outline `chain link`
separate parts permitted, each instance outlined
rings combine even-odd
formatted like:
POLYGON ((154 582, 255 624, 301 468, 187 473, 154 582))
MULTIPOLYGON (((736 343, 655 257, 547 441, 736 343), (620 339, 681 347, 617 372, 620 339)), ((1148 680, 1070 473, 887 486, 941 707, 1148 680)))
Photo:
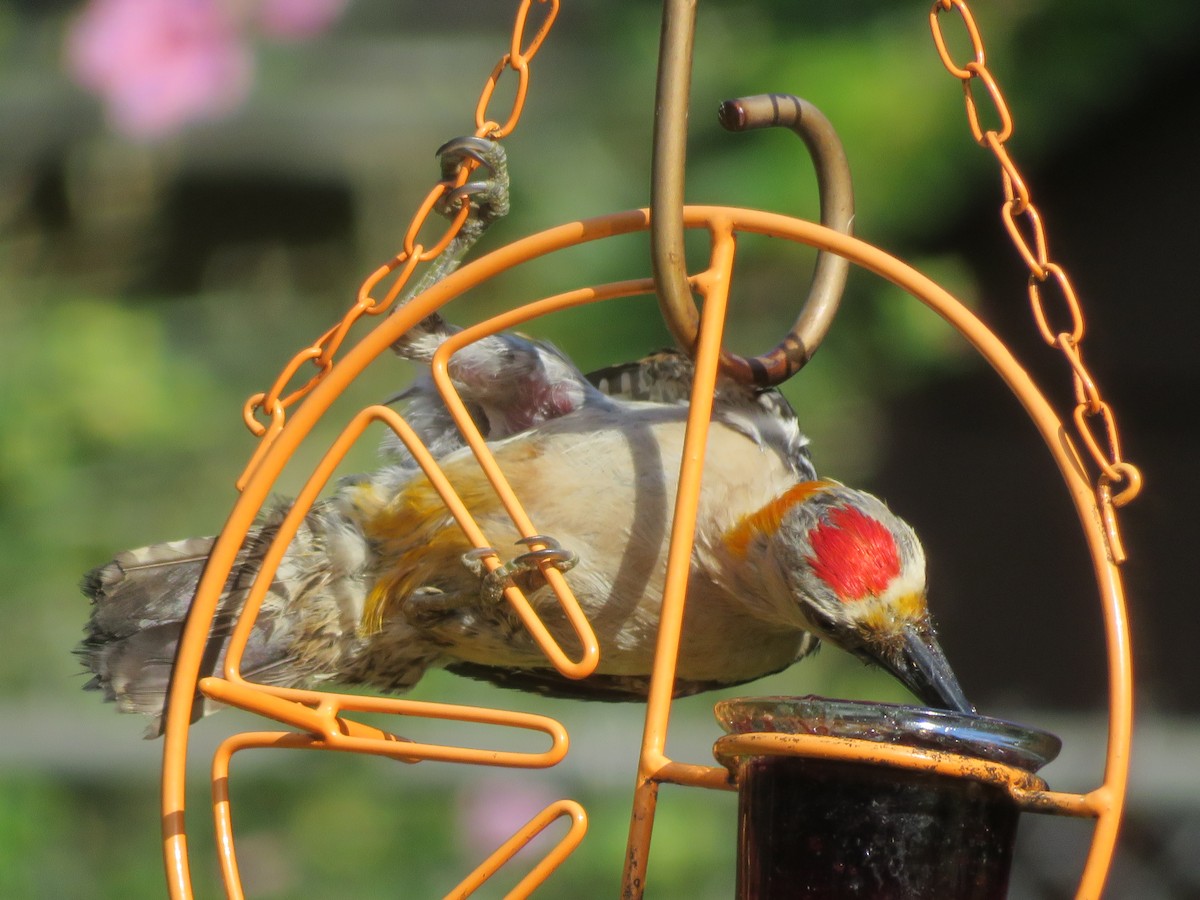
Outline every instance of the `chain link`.
POLYGON ((982 37, 966 0, 935 0, 929 16, 935 47, 947 71, 962 82, 968 125, 975 140, 994 154, 1000 167, 1005 201, 1001 209, 1001 218, 1015 247, 1029 270, 1028 293, 1035 323, 1044 342, 1060 351, 1071 368, 1076 402, 1073 418, 1080 441, 1099 469, 1095 489, 1113 560, 1119 563, 1125 558, 1114 509, 1125 505, 1139 494, 1142 482, 1138 468, 1123 459, 1115 413, 1102 396, 1080 348, 1085 334, 1084 312, 1066 270, 1052 260, 1040 214, 1031 197, 1028 185, 1005 146, 1013 131, 1013 119, 998 83, 988 67, 982 37), (960 66, 949 51, 942 28, 942 13, 955 13, 969 41, 971 60, 960 66), (998 128, 984 128, 974 92, 976 83, 987 93, 998 128), (1048 293, 1057 293, 1057 312, 1053 323, 1047 311, 1048 293))
MULTIPOLYGON (((237 484, 241 489, 271 441, 283 429, 285 410, 309 393, 329 373, 336 353, 353 325, 364 315, 377 315, 388 309, 407 284, 417 264, 435 259, 458 234, 470 213, 467 202, 461 204, 439 238, 431 244, 421 242, 420 233, 432 213, 445 210, 445 197, 466 183, 478 163, 466 159, 452 179, 439 181, 423 200, 405 232, 400 253, 372 273, 361 285, 355 303, 338 323, 287 363, 269 390, 251 396, 244 405, 243 416, 249 430, 263 442, 237 484), (317 370, 305 383, 287 393, 289 386, 306 362, 314 364, 317 370), (371 293, 389 278, 393 278, 382 299, 375 299, 371 293), (268 425, 261 422, 260 415, 269 417, 268 425)), ((507 136, 515 129, 523 110, 529 83, 529 65, 541 47, 558 13, 560 0, 520 0, 508 49, 492 70, 482 90, 475 111, 476 136, 498 140, 507 136), (502 124, 488 117, 488 108, 500 78, 509 69, 519 78, 516 93, 506 119, 502 124), (527 38, 529 12, 535 4, 546 9, 531 38, 527 38)))

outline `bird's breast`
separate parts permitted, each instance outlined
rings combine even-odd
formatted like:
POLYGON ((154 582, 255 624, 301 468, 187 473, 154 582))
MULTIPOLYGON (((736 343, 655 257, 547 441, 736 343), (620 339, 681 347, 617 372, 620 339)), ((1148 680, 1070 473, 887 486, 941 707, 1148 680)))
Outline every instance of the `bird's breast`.
MULTIPOLYGON (((580 558, 566 578, 602 645, 600 671, 612 674, 644 674, 652 667, 684 436, 686 408, 646 406, 645 410, 598 410, 553 420, 535 430, 491 445, 491 451, 538 533, 548 535, 580 558)), ((545 667, 545 658, 523 629, 515 629, 509 605, 481 602, 479 580, 462 562, 470 545, 426 477, 418 473, 391 496, 364 504, 364 532, 378 553, 379 575, 368 605, 368 617, 413 614, 433 593, 446 610, 429 620, 430 636, 453 658, 488 666, 545 667)), ((800 633, 789 634, 745 615, 737 597, 703 572, 693 571, 681 649, 680 676, 697 680, 743 679, 782 667, 795 658, 800 633)), ((784 460, 734 430, 713 422, 709 436, 696 535, 698 547, 774 496, 789 477, 784 460)), ((520 536, 470 451, 458 451, 441 461, 442 468, 490 544, 505 562, 528 549, 515 543, 520 536)), ((536 585, 529 595, 551 632, 568 651, 578 643, 551 590, 536 585)))

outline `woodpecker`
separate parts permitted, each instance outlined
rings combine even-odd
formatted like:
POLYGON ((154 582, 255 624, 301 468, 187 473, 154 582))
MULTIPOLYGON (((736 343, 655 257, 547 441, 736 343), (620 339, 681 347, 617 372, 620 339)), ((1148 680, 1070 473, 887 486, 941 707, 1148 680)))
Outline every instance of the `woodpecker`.
MULTIPOLYGON (((307 514, 275 574, 242 659, 244 678, 271 685, 312 687, 328 682, 368 685, 385 692, 407 691, 433 666, 495 683, 555 696, 633 700, 645 695, 654 658, 667 551, 692 378, 690 360, 669 351, 585 376, 553 345, 501 333, 471 345, 451 358, 450 375, 534 524, 547 535, 543 550, 529 551, 425 377, 397 399, 504 563, 489 574, 421 470, 397 443, 385 448, 385 462, 376 472, 346 479, 307 514), (548 561, 562 569, 601 644, 596 674, 574 682, 552 668, 502 595, 510 579, 521 587, 562 647, 572 647, 573 633, 538 566, 548 561)), ((743 683, 785 669, 826 641, 890 672, 928 705, 973 712, 939 646, 926 604, 925 556, 915 532, 874 496, 817 476, 795 414, 779 391, 742 386, 722 376, 715 390, 674 693, 682 695, 743 683)), ((154 545, 122 554, 84 577, 83 588, 93 603, 85 638, 76 651, 94 677, 88 684, 125 711, 151 714, 156 734, 182 623, 214 540, 208 538, 154 545)), ((245 540, 219 602, 201 675, 220 674, 229 633, 289 504, 281 503, 268 510, 245 540)), ((435 315, 399 348, 419 362, 453 329, 435 315)), ((196 716, 212 711, 212 703, 197 697, 196 716)))
MULTIPOLYGON (((380 469, 344 480, 306 514, 270 583, 241 662, 242 677, 263 684, 312 688, 326 683, 363 684, 385 692, 405 692, 433 666, 505 686, 559 696, 600 699, 644 698, 654 660, 668 545, 693 378, 691 360, 671 350, 584 376, 566 355, 548 343, 502 332, 462 347, 448 361, 451 380, 531 519, 544 534, 533 540, 518 533, 455 425, 427 371, 393 399, 455 487, 503 564, 489 573, 412 456, 398 440, 385 441, 380 469), (553 669, 503 596, 509 582, 520 586, 560 646, 571 647, 575 637, 541 571, 545 564, 560 568, 600 641, 600 661, 593 676, 573 681, 553 669)), ((927 607, 924 550, 912 529, 875 497, 817 475, 795 413, 782 394, 719 377, 714 393, 674 691, 679 696, 744 683, 787 668, 826 641, 890 672, 928 705, 973 713, 939 645, 927 607)), ((148 736, 157 735, 182 625, 215 538, 197 538, 129 550, 83 577, 92 611, 76 653, 93 676, 84 687, 102 692, 122 710, 152 716, 148 736)), ((435 265, 435 279, 450 273, 489 222, 508 209, 503 152, 492 142, 462 137, 439 149, 445 178, 468 158, 487 168, 490 177, 459 188, 449 200, 472 203, 471 226, 435 265)), ((281 501, 265 511, 247 536, 223 588, 199 675, 221 674, 229 635, 290 504, 281 501)), ((435 313, 402 336, 393 349, 424 365, 455 328, 435 313)), ((192 715, 212 713, 215 703, 197 696, 192 715)))

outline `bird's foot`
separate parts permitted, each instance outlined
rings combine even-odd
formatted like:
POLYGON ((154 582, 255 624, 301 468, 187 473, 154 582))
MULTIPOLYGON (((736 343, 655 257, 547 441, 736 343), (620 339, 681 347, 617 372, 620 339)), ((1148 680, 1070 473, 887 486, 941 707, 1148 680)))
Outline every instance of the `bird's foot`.
POLYGON ((433 587, 426 586, 416 590, 404 600, 403 611, 406 620, 415 627, 427 628, 459 613, 463 607, 463 596, 458 593, 449 593, 433 587))
MULTIPOLYGON (((438 213, 454 219, 465 203, 468 207, 468 213, 459 230, 420 278, 406 289, 394 308, 403 308, 413 299, 455 271, 467 254, 491 224, 509 212, 509 181, 505 151, 498 142, 472 136, 465 136, 450 140, 438 149, 443 182, 456 182, 461 166, 472 164, 487 171, 489 177, 464 183, 447 191, 437 204, 438 213)), ((416 358, 414 354, 425 352, 425 348, 419 347, 419 335, 413 339, 402 337, 392 347, 403 358, 416 358)), ((439 334, 445 331, 444 321, 435 313, 430 320, 433 324, 425 329, 425 333, 439 334)))
POLYGON ((489 174, 487 178, 469 181, 449 191, 442 200, 440 212, 452 217, 465 201, 472 207, 469 220, 474 220, 480 234, 491 223, 507 214, 510 208, 509 193, 510 186, 505 152, 502 146, 497 142, 473 136, 466 136, 453 139, 437 149, 444 181, 454 180, 466 160, 473 160, 489 174))
POLYGON ((473 549, 462 554, 461 559, 464 565, 472 575, 481 580, 489 576, 489 571, 482 560, 490 556, 498 556, 498 551, 491 547, 482 547, 473 549))
POLYGON ((496 553, 492 548, 475 549, 463 555, 463 563, 481 580, 480 599, 485 604, 499 604, 507 587, 516 586, 526 591, 532 589, 535 583, 533 578, 544 579, 541 566, 548 565, 562 572, 568 571, 578 563, 578 555, 561 547, 555 539, 542 535, 532 535, 516 542, 524 545, 539 544, 543 545, 542 549, 528 551, 488 572, 482 561, 486 557, 496 553))

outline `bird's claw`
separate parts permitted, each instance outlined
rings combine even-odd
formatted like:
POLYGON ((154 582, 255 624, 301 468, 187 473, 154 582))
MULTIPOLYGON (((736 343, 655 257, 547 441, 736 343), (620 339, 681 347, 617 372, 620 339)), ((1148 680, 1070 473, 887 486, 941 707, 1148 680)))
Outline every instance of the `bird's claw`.
POLYGON ((532 550, 517 556, 489 572, 484 571, 483 558, 496 552, 490 547, 467 552, 463 558, 465 564, 481 578, 481 598, 485 603, 496 604, 502 599, 504 591, 510 586, 514 586, 516 578, 523 575, 541 574, 543 565, 548 565, 564 573, 574 567, 579 561, 578 555, 561 547, 555 539, 543 535, 535 535, 517 540, 517 543, 526 545, 537 544, 545 545, 540 549, 532 550))
POLYGON ((453 215, 465 200, 471 204, 473 217, 478 219, 484 227, 509 212, 509 183, 505 151, 498 142, 472 136, 464 136, 445 143, 437 151, 444 181, 452 181, 466 162, 472 160, 489 173, 489 178, 467 182, 448 191, 440 201, 439 210, 445 215, 453 215))
POLYGON ((496 549, 491 547, 482 547, 473 549, 462 554, 461 558, 464 565, 471 573, 482 580, 490 574, 482 561, 489 556, 498 556, 496 549))
MULTIPOLYGON (((505 151, 498 142, 472 136, 463 136, 445 143, 437 151, 441 167, 444 192, 435 205, 438 213, 452 219, 467 205, 467 212, 458 231, 419 279, 405 290, 395 308, 400 308, 456 270, 466 255, 492 223, 510 212, 509 183, 505 151), (452 187, 464 165, 472 171, 477 168, 485 169, 491 176, 452 187)), ((393 349, 403 357, 414 358, 414 354, 424 352, 415 339, 405 337, 393 344, 393 349)), ((444 331, 444 323, 439 319, 435 324, 434 332, 444 331)))
POLYGON ((506 168, 506 155, 504 149, 498 142, 474 136, 463 136, 449 140, 436 150, 435 154, 441 162, 443 178, 448 179, 455 175, 465 159, 472 159, 489 170, 494 174, 506 168))
MULTIPOLYGON (((449 210, 457 209, 463 199, 468 199, 481 211, 494 211, 498 205, 506 213, 508 208, 507 186, 498 187, 494 180, 470 181, 448 191, 441 202, 449 210)), ((504 213, 497 213, 491 217, 497 218, 504 213)))

